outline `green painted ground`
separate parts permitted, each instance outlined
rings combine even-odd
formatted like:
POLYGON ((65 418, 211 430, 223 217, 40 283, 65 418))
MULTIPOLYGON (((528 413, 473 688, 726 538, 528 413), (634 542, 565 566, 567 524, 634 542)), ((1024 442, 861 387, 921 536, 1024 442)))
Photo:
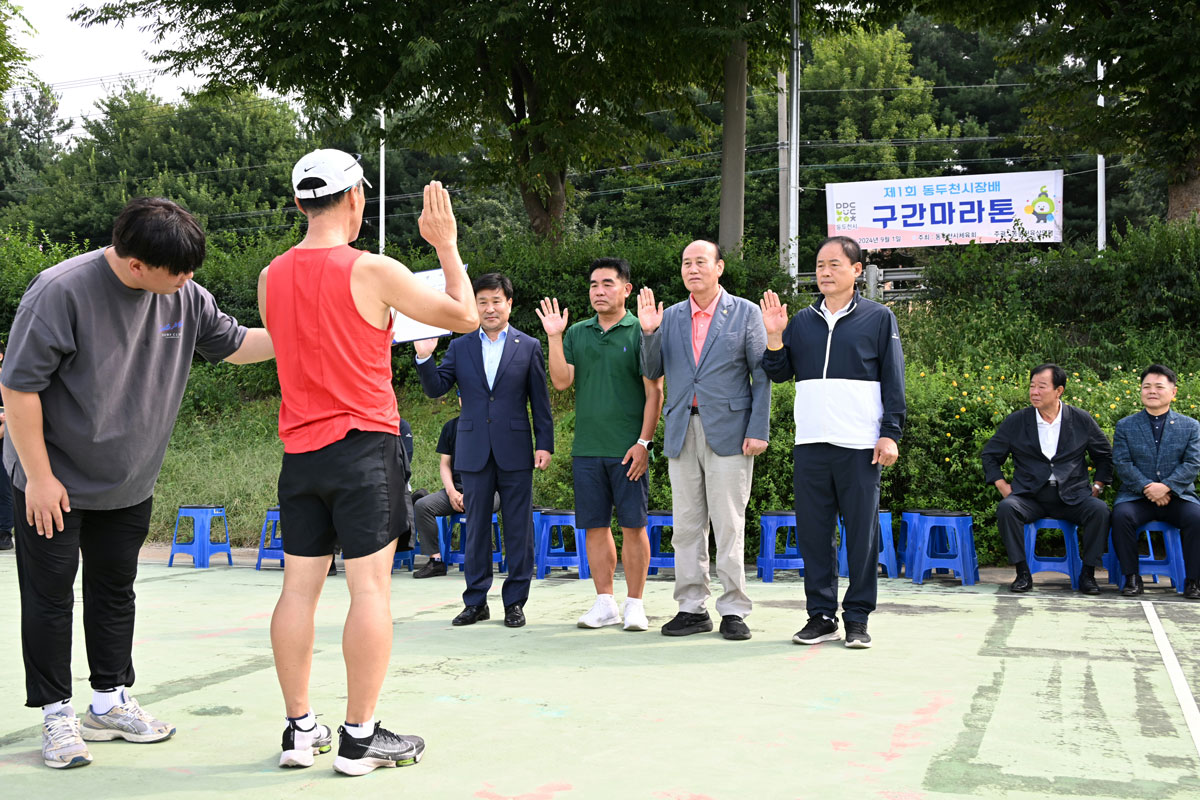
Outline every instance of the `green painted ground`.
MULTIPOLYGON (((989 583, 966 589, 944 580, 917 587, 904 580, 881 580, 880 607, 870 622, 875 648, 851 652, 835 642, 804 649, 789 642, 804 620, 802 587, 793 580, 751 584, 753 640, 727 643, 714 633, 674 641, 658 634, 579 630, 573 621, 591 605, 592 585, 568 578, 534 582, 526 629, 506 630, 497 619, 461 630, 450 627, 462 586, 460 578, 415 581, 397 572, 393 590, 395 649, 378 716, 388 728, 426 737, 429 749, 420 765, 354 779, 334 775, 328 755, 307 771, 276 768, 283 714, 266 629, 282 577, 278 569, 165 567, 154 552, 140 570, 136 695, 146 707, 179 727, 176 738, 158 745, 94 743, 92 766, 54 773, 39 763, 39 712, 24 708, 15 560, 0 554, 0 633, 9 644, 0 654, 0 792, 6 799, 48 795, 91 798, 154 797, 350 797, 394 792, 404 797, 496 800, 822 798, 1026 798, 1041 797, 1192 798, 1200 796, 1200 762, 1140 604, 1122 599, 1108 586, 1100 599, 1077 599, 1046 575, 1033 596, 1015 597, 989 583)), ((317 711, 335 728, 345 713, 339 629, 348 603, 343 578, 330 579, 319 613, 313 691, 317 711)), ((1153 588, 1155 605, 1193 691, 1200 690, 1200 607, 1153 588)), ((648 586, 647 607, 652 623, 664 623, 674 611, 669 576, 648 586)), ((86 658, 78 615, 75 662, 77 709, 88 703, 86 658)))

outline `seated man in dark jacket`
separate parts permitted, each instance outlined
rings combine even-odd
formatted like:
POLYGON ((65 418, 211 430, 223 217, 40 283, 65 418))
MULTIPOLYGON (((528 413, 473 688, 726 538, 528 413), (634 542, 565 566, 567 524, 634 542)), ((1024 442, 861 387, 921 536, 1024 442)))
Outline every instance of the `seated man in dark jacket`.
POLYGON ((1170 410, 1175 397, 1177 378, 1173 371, 1161 365, 1152 365, 1141 374, 1141 398, 1146 410, 1119 420, 1115 428, 1113 455, 1116 474, 1122 481, 1112 512, 1113 543, 1125 580, 1122 595, 1135 597, 1143 592, 1143 583, 1138 569, 1137 530, 1148 522, 1158 519, 1180 529, 1186 574, 1184 598, 1200 600, 1200 500, 1194 486, 1200 467, 1200 421, 1170 410))
POLYGON ((1093 570, 1102 563, 1109 523, 1109 508, 1098 496, 1112 480, 1112 451, 1107 438, 1089 413, 1061 402, 1067 377, 1061 366, 1045 363, 1031 370, 1029 394, 1031 406, 1008 415, 981 452, 986 481, 995 485, 1002 497, 997 509, 998 526, 1010 560, 1016 568, 1016 578, 1009 588, 1014 592, 1027 592, 1033 587, 1024 547, 1024 525, 1041 518, 1064 519, 1077 525, 1082 539, 1082 570, 1079 577, 1079 591, 1090 594, 1099 593, 1093 570), (1004 479, 1002 466, 1011 453, 1015 473, 1011 484, 1004 479), (1095 472, 1094 482, 1089 483, 1085 454, 1090 456, 1095 472))

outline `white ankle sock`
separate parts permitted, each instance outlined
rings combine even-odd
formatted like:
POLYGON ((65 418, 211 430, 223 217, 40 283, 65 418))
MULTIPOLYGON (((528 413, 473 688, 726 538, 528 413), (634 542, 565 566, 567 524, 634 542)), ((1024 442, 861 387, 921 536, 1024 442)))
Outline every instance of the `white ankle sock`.
POLYGON ((606 604, 610 606, 615 606, 616 605, 614 596, 611 594, 597 594, 597 600, 606 604))
POLYGON ((367 738, 374 734, 375 723, 373 717, 366 721, 358 724, 344 723, 343 727, 347 734, 358 739, 367 738))
POLYGON ((632 606, 640 608, 644 604, 641 598, 626 597, 626 604, 632 606))
POLYGON ((91 705, 92 710, 95 714, 100 715, 107 713, 114 707, 123 703, 128 699, 124 686, 120 685, 108 690, 94 690, 91 705))
POLYGON ((44 716, 60 713, 64 711, 70 716, 76 715, 69 698, 61 701, 42 706, 41 709, 44 716))
POLYGON ((316 725, 316 716, 310 708, 306 714, 300 717, 296 718, 287 717, 286 719, 298 729, 302 731, 311 731, 316 725))

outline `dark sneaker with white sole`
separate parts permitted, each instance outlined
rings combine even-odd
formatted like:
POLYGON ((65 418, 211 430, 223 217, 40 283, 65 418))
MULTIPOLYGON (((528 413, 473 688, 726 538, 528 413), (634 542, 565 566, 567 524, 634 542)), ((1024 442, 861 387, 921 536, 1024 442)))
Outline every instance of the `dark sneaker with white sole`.
POLYGON ((872 645, 871 637, 867 632, 867 622, 847 621, 845 623, 846 632, 844 644, 847 648, 858 649, 870 648, 872 645))
POLYGON ((839 639, 838 624, 836 619, 827 617, 823 615, 815 615, 810 617, 806 625, 792 637, 793 642, 797 644, 811 645, 839 639))
POLYGON ((420 761, 425 748, 425 742, 421 737, 408 735, 397 735, 381 727, 381 723, 377 722, 371 737, 359 739, 348 734, 343 727, 339 727, 339 749, 333 765, 335 771, 352 776, 364 775, 380 767, 386 768, 413 765, 420 761))
POLYGON ((279 767, 308 767, 314 765, 315 755, 329 753, 332 748, 332 732, 328 726, 317 724, 312 729, 306 730, 297 727, 294 722, 289 721, 282 738, 282 750, 279 767))

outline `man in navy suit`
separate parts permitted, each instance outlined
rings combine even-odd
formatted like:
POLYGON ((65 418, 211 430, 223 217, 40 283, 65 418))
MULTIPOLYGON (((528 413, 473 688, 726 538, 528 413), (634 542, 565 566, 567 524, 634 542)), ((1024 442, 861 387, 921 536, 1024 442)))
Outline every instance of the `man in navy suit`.
POLYGON ((1114 465, 1121 484, 1112 513, 1113 544, 1125 579, 1122 595, 1132 597, 1143 593, 1143 582, 1138 570, 1137 531, 1151 520, 1162 521, 1180 530, 1186 574, 1184 598, 1200 600, 1200 501, 1194 485, 1200 470, 1200 422, 1171 410, 1170 406, 1176 395, 1177 377, 1171 369, 1155 363, 1141 374, 1141 397, 1145 411, 1120 419, 1115 428, 1113 452, 1114 465))
POLYGON ((463 401, 453 462, 462 476, 467 525, 465 553, 466 589, 463 594, 465 608, 452 622, 458 627, 491 618, 486 596, 492 582, 492 497, 499 492, 509 573, 502 590, 506 627, 519 627, 525 625, 524 609, 534 568, 534 541, 532 519, 532 468, 547 469, 552 458, 554 431, 540 340, 508 325, 514 295, 511 279, 497 272, 479 276, 473 284, 482 329, 452 340, 439 366, 431 358, 437 339, 415 341, 418 374, 425 394, 438 398, 457 384, 463 401), (534 450, 527 408, 532 409, 534 450))
POLYGON ((1112 482, 1112 452, 1107 438, 1090 413, 1061 402, 1066 382, 1066 372, 1056 364, 1042 364, 1031 370, 1029 388, 1030 406, 1008 415, 980 453, 986 481, 995 485, 1002 498, 997 507, 997 523, 1010 561, 1016 569, 1016 577, 1009 589, 1014 592, 1028 592, 1033 586, 1024 544, 1024 525, 1042 518, 1064 519, 1077 525, 1082 540, 1081 555, 1083 565, 1078 581, 1079 591, 1089 594, 1100 593, 1093 571, 1102 563, 1109 522, 1109 506, 1098 497, 1106 485, 1112 482), (1002 466, 1011 453, 1013 460, 1013 479, 1011 484, 1003 477, 1002 466), (1096 474, 1090 485, 1085 455, 1090 457, 1096 474))

